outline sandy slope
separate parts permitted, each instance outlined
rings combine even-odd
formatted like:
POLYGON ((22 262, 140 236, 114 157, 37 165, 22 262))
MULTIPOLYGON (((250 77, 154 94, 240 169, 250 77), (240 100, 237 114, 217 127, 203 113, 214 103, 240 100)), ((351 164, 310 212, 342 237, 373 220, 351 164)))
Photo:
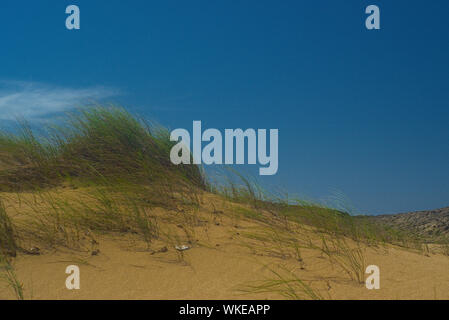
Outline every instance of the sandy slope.
MULTIPOLYGON (((217 220, 206 211, 202 212, 203 223, 193 228, 195 241, 181 259, 172 244, 158 240, 151 245, 152 251, 148 251, 144 243, 132 235, 97 236, 99 255, 92 255, 90 251, 54 250, 42 249, 42 254, 38 256, 20 254, 14 263, 17 275, 24 286, 25 298, 32 299, 285 299, 281 292, 267 292, 263 293, 241 292, 249 285, 276 278, 270 269, 282 272, 283 268, 290 270, 309 285, 325 299, 449 299, 449 258, 432 252, 429 256, 392 246, 366 248, 366 264, 375 264, 381 268, 381 290, 369 290, 353 281, 337 266, 332 264, 316 249, 302 249, 303 266, 292 256, 279 257, 276 253, 276 244, 249 240, 244 234, 265 229, 263 224, 227 215, 228 208, 223 208, 223 212, 217 220), (81 272, 81 289, 69 291, 65 287, 65 268, 72 264, 79 265, 81 272), (156 252, 166 246, 167 252, 156 252)), ((13 292, 2 283, 0 287, 0 299, 14 299, 13 292)), ((311 230, 308 237, 317 237, 311 230)), ((174 227, 181 230, 183 226, 178 225, 174 227)))

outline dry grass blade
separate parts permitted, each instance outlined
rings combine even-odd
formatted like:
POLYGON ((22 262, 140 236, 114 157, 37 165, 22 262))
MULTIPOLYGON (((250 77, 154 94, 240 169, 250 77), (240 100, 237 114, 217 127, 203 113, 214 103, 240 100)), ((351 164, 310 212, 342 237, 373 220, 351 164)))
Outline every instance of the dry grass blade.
POLYGON ((23 289, 23 285, 18 279, 15 272, 13 267, 9 259, 5 256, 1 254, 0 255, 0 280, 3 280, 7 285, 9 287, 13 290, 15 295, 18 300, 23 300, 24 298, 23 289))
POLYGON ((270 272, 272 272, 275 277, 274 278, 255 282, 247 285, 238 290, 243 293, 277 293, 288 299, 297 300, 303 300, 307 299, 316 300, 322 300, 323 298, 318 291, 315 290, 303 280, 302 280, 293 272, 284 267, 279 267, 279 272, 269 268, 270 272))
POLYGON ((365 269, 366 265, 365 258, 365 254, 363 249, 359 243, 355 243, 353 247, 349 246, 346 240, 338 238, 338 237, 327 239, 323 236, 321 251, 328 257, 331 262, 336 264, 342 268, 349 276, 353 280, 360 284, 364 283, 365 269))
POLYGON ((13 225, 6 211, 3 201, 0 200, 0 254, 2 254, 15 257, 17 252, 16 236, 13 225))

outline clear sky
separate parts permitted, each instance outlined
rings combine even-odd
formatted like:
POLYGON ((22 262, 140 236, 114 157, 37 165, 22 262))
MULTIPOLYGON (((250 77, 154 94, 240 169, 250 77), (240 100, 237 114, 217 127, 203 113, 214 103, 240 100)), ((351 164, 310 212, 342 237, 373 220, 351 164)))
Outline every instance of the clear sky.
POLYGON ((192 120, 201 120, 207 128, 279 128, 279 174, 262 179, 265 184, 282 186, 290 192, 316 199, 326 198, 337 192, 345 195, 360 213, 389 213, 449 206, 449 2, 445 0, 423 1, 385 0, 233 1, 196 1, 42 0, 38 1, 2 0, 0 6, 0 117, 4 124, 20 113, 33 121, 41 121, 88 100, 116 102, 172 128, 182 127, 191 130, 192 120), (365 28, 365 7, 371 4, 379 5, 381 12, 381 30, 369 31, 365 28), (81 30, 70 31, 65 28, 65 7, 71 4, 79 5, 81 12, 81 30))

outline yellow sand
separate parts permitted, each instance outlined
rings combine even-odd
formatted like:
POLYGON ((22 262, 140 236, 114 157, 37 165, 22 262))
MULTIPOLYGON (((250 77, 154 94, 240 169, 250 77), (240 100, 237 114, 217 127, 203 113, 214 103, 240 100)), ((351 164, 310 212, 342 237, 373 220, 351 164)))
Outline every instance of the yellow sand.
MULTIPOLYGON (((238 219, 228 214, 229 207, 224 207, 218 218, 202 210, 203 223, 193 228, 195 240, 190 249, 183 252, 183 258, 174 248, 174 244, 156 240, 150 245, 153 251, 168 247, 166 252, 149 252, 144 243, 133 235, 109 235, 97 236, 99 255, 92 255, 90 251, 83 252, 65 249, 52 250, 42 249, 42 254, 38 256, 20 254, 13 262, 18 279, 23 283, 25 299, 285 299, 284 291, 258 293, 245 291, 251 284, 260 284, 262 280, 277 279, 272 271, 289 270, 316 291, 323 299, 449 299, 449 257, 431 252, 428 256, 390 245, 366 248, 366 265, 377 265, 380 269, 380 290, 369 290, 354 281, 337 265, 333 264, 316 249, 302 249, 303 267, 293 256, 279 257, 269 249, 276 246, 268 242, 259 243, 248 239, 244 234, 264 229, 263 224, 246 219, 238 219), (81 290, 68 290, 65 286, 66 275, 65 270, 68 265, 78 265, 81 272, 81 290)), ((15 299, 14 292, 4 283, 0 283, 0 299, 15 299)), ((308 237, 318 237, 314 232, 310 231, 308 237)), ((175 228, 182 229, 182 225, 175 228)))

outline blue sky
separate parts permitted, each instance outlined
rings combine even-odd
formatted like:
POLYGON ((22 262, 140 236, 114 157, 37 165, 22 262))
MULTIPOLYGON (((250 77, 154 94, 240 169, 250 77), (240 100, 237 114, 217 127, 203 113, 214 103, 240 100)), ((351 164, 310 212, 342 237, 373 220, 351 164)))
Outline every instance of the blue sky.
POLYGON ((449 36, 449 1, 361 0, 337 1, 328 0, 300 1, 113 1, 60 0, 20 1, 2 0, 0 8, 0 121, 7 122, 20 113, 34 121, 42 121, 87 101, 103 101, 119 103, 133 111, 150 117, 171 128, 191 128, 193 120, 201 120, 207 128, 279 128, 279 170, 277 176, 262 178, 264 184, 281 186, 292 193, 315 199, 325 199, 343 193, 360 213, 389 213, 449 206, 449 36), (381 11, 381 31, 367 31, 364 25, 365 6, 377 4, 381 11), (79 5, 81 12, 81 31, 70 31, 65 28, 65 7, 71 4, 79 5))

